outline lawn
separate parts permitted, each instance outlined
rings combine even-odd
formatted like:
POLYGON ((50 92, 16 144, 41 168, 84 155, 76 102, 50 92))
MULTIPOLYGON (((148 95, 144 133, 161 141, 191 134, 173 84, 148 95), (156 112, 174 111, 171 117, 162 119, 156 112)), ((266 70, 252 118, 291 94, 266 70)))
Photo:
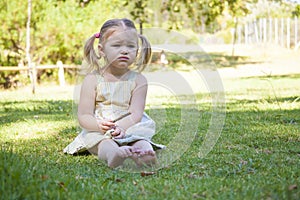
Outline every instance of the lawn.
MULTIPOLYGON (((62 149, 75 137, 79 130, 74 112, 76 106, 72 100, 73 86, 62 88, 55 86, 39 87, 36 95, 32 95, 29 88, 24 88, 19 90, 1 91, 0 102, 0 199, 7 199, 300 199, 300 125, 300 75, 287 75, 285 76, 253 77, 236 79, 232 78, 223 81, 226 92, 226 117, 222 132, 216 144, 206 156, 199 158, 199 150, 205 137, 212 114, 212 106, 209 100, 210 94, 197 94, 196 97, 201 105, 191 105, 191 111, 197 109, 197 114, 200 118, 191 117, 188 122, 197 124, 195 135, 191 134, 192 139, 186 151, 182 147, 182 154, 175 151, 174 156, 180 157, 158 169, 144 169, 140 172, 132 172, 120 169, 111 170, 104 163, 89 155, 68 156, 63 154, 62 149)), ((150 99, 147 106, 147 112, 157 121, 161 115, 165 116, 163 125, 158 121, 159 132, 153 140, 168 145, 179 129, 182 112, 182 105, 178 105, 175 101, 166 101, 158 106, 152 106, 150 99)), ((186 146, 183 141, 182 146, 186 146)))

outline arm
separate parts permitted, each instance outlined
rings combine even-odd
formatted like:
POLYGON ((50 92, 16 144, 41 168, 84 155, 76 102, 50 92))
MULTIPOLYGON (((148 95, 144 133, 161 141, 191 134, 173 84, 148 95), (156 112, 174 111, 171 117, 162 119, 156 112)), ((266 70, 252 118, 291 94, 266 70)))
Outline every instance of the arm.
POLYGON ((115 123, 120 127, 125 130, 131 126, 141 121, 144 111, 148 86, 146 78, 141 74, 138 74, 136 80, 136 86, 132 93, 132 95, 129 107, 129 112, 132 114, 115 123))
POLYGON ((89 131, 97 131, 103 133, 110 128, 115 125, 114 123, 107 121, 101 121, 96 119, 94 115, 95 107, 96 92, 97 80, 96 76, 92 74, 88 74, 83 81, 81 88, 79 105, 78 106, 78 118, 80 126, 85 129, 89 131))

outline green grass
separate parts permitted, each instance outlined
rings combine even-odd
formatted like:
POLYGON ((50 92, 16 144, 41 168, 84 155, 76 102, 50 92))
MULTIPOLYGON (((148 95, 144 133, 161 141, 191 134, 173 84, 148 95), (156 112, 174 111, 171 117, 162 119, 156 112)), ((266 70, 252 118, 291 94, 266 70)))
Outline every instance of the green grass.
MULTIPOLYGON (((276 77, 259 77, 223 80, 226 91, 226 119, 221 136, 211 152, 203 158, 198 157, 200 147, 205 136, 212 113, 208 95, 202 94, 196 96, 202 104, 198 106, 200 119, 190 118, 191 123, 197 123, 197 133, 187 151, 177 160, 167 167, 157 170, 155 174, 150 176, 141 176, 141 173, 132 173, 119 170, 111 170, 95 157, 86 155, 76 156, 70 156, 62 154, 62 149, 75 137, 79 130, 74 113, 72 98, 72 86, 61 90, 57 87, 50 87, 43 91, 37 91, 38 95, 32 96, 29 90, 1 91, 0 102, 0 199, 7 199, 298 199, 300 195, 300 93, 299 75, 276 77)), ((165 103, 163 108, 152 108, 148 106, 147 112, 156 119, 164 113, 164 125, 159 127, 159 135, 155 136, 155 141, 162 143, 168 143, 178 130, 178 126, 181 119, 181 106, 173 103, 165 103)))

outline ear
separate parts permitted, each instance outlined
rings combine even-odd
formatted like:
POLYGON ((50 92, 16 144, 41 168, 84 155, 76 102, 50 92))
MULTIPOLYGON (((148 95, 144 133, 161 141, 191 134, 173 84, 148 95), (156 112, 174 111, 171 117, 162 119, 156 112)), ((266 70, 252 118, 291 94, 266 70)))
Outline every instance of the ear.
POLYGON ((98 44, 98 50, 99 54, 101 57, 105 57, 105 54, 103 50, 103 46, 100 44, 98 44))

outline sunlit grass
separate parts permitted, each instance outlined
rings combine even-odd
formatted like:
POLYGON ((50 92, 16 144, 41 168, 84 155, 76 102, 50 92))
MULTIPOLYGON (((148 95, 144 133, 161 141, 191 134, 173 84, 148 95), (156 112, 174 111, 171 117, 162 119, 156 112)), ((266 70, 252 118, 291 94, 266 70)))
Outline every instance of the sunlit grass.
MULTIPOLYGON (((222 133, 218 141, 210 153, 203 158, 199 158, 199 150, 205 137, 212 114, 211 95, 204 93, 195 95, 198 105, 192 105, 185 107, 187 112, 192 108, 198 108, 200 120, 190 112, 191 118, 189 123, 195 123, 198 130, 190 146, 180 159, 150 176, 143 176, 139 173, 132 173, 110 169, 102 162, 93 156, 72 156, 64 155, 62 150, 78 133, 79 129, 74 112, 73 97, 74 87, 70 86, 64 88, 54 87, 40 88, 36 94, 32 95, 29 88, 13 91, 0 91, 0 199, 297 199, 300 195, 300 147, 300 102, 299 95, 300 90, 299 75, 278 77, 260 77, 224 80, 226 99, 226 118, 222 133)), ((176 97, 164 97, 158 99, 148 99, 146 110, 150 116, 154 118, 158 125, 158 134, 154 138, 156 142, 167 144, 171 141, 172 137, 177 134, 182 114, 182 106, 176 97)), ((179 98, 190 100, 188 96, 179 98)))

